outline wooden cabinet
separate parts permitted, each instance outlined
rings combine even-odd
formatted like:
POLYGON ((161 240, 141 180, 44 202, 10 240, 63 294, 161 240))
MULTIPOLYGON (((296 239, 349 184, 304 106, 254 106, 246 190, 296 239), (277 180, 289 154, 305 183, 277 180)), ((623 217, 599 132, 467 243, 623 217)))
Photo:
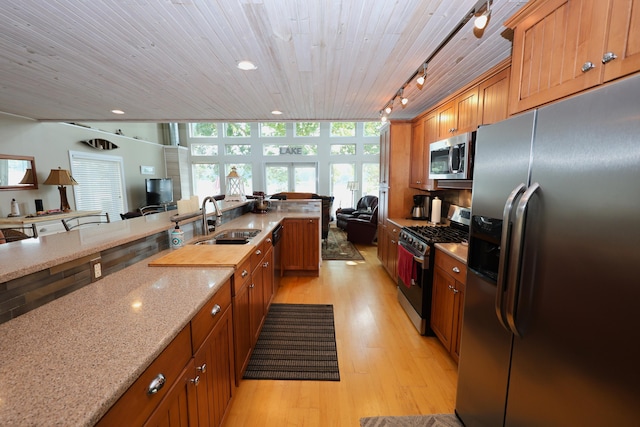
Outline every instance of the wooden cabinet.
POLYGON ((640 33, 638 29, 640 22, 640 0, 543 0, 529 3, 504 25, 514 30, 509 109, 511 114, 533 108, 579 92, 605 82, 640 70, 640 33))
POLYGON ((438 140, 466 132, 476 130, 478 123, 478 87, 473 87, 447 103, 438 108, 437 112, 438 120, 438 140))
POLYGON ((410 187, 420 189, 426 188, 426 180, 428 177, 426 166, 426 161, 425 154, 428 149, 425 142, 424 127, 424 120, 420 120, 412 125, 412 131, 410 155, 411 160, 410 167, 410 187))
MULTIPOLYGON (((149 418, 144 424, 145 427, 191 427, 201 425, 209 425, 199 423, 198 417, 199 413, 196 392, 199 380, 194 376, 195 364, 192 358, 181 373, 173 386, 168 390, 167 394, 149 418)), ((124 425, 123 421, 113 425, 124 425)), ((127 425, 133 425, 127 420, 127 425)))
POLYGON ((504 120, 508 117, 508 99, 510 75, 510 68, 506 68, 488 79, 480 83, 478 90, 478 104, 479 124, 486 125, 498 122, 504 120))
POLYGON ((138 426, 166 426, 175 427, 204 425, 209 426, 220 426, 230 405, 234 388, 233 329, 231 314, 231 281, 227 281, 193 318, 189 324, 181 331, 98 423, 99 426, 123 425, 138 426))
POLYGON ((378 257, 384 265, 389 261, 389 251, 383 242, 388 242, 386 230, 391 226, 387 218, 403 218, 409 215, 413 202, 412 196, 416 192, 409 187, 409 174, 407 168, 411 161, 412 125, 406 122, 389 122, 381 131, 380 141, 381 145, 380 170, 385 169, 387 177, 380 176, 380 182, 378 206, 378 257), (382 239, 383 245, 379 240, 382 239))
POLYGON ((197 380, 196 393, 198 405, 198 418, 200 426, 220 426, 230 406, 234 388, 234 364, 233 341, 232 309, 229 303, 224 307, 214 308, 209 316, 216 319, 216 323, 201 346, 194 352, 194 370, 197 380))
POLYGON ((462 318, 467 269, 465 264, 439 250, 436 250, 432 296, 431 319, 431 327, 436 335, 457 363, 459 357, 460 334, 462 325, 462 318))
POLYGON ((251 281, 251 261, 248 257, 239 265, 234 274, 232 286, 233 294, 232 304, 233 310, 234 339, 235 361, 235 379, 236 385, 239 385, 250 358, 252 346, 252 336, 250 319, 251 315, 250 285, 251 281))
POLYGON ((288 218, 283 221, 282 254, 282 264, 283 274, 294 272, 299 275, 304 274, 317 276, 319 274, 320 252, 320 220, 317 218, 288 218))
POLYGON ((383 237, 382 241, 379 240, 378 245, 384 247, 383 251, 383 256, 379 257, 383 265, 387 272, 396 283, 398 277, 397 266, 398 255, 397 249, 400 227, 387 220, 387 225, 382 233, 383 237))

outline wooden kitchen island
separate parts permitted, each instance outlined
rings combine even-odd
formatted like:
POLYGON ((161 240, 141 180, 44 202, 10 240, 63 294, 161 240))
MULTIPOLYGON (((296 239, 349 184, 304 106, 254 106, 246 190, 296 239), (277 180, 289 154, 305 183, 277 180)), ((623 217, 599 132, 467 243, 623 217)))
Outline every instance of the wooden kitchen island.
MULTIPOLYGON (((150 267, 149 263, 171 254, 173 250, 165 250, 0 325, 0 425, 95 425, 166 350, 188 343, 187 364, 182 372, 195 362, 193 351, 205 348, 209 338, 196 338, 198 328, 202 326, 201 315, 212 316, 216 304, 221 306, 220 315, 230 316, 231 310, 222 302, 236 271, 234 266, 217 264, 215 255, 211 257, 210 266, 180 267, 150 267)), ((45 237, 24 243, 1 245, 0 250, 0 283, 53 269, 61 263, 65 263, 157 233, 167 233, 173 226, 168 212, 45 237)), ((286 218, 319 218, 320 212, 275 211, 264 214, 246 214, 220 226, 219 230, 235 228, 252 228, 262 230, 245 248, 243 259, 250 259, 258 244, 269 238, 272 229, 286 218)), ((203 326, 206 333, 217 325, 203 326)))

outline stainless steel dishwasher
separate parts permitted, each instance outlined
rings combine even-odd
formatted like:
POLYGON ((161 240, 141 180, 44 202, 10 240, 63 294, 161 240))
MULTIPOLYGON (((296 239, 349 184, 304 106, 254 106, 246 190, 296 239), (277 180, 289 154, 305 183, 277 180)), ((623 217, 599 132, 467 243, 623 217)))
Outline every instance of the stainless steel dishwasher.
POLYGON ((282 225, 278 224, 272 232, 272 240, 274 259, 274 292, 278 292, 277 291, 280 285, 280 280, 282 276, 281 257, 281 245, 280 241, 284 230, 282 225))

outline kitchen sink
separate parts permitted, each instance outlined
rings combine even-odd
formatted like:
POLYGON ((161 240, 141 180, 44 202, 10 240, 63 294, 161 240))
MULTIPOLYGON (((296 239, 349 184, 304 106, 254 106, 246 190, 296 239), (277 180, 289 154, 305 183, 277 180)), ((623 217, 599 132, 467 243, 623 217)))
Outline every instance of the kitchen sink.
POLYGON ((261 231, 260 229, 231 229, 218 232, 210 237, 198 241, 193 244, 198 245, 227 244, 246 244, 253 238, 258 235, 261 231))

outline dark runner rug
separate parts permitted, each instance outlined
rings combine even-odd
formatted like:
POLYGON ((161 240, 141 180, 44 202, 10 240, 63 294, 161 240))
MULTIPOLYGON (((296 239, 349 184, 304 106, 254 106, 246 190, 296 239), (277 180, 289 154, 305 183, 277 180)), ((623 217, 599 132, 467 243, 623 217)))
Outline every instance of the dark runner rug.
POLYGON ((402 416, 389 416, 360 418, 360 427, 463 427, 463 425, 454 414, 436 414, 434 415, 402 416))
POLYGON ((327 239, 322 242, 322 260, 363 260, 364 258, 353 244, 347 240, 347 233, 336 227, 335 224, 331 224, 329 230, 327 239))
POLYGON ((261 332, 244 375, 244 379, 302 380, 340 381, 336 346, 333 309, 333 305, 299 304, 272 304, 267 315, 261 332))

